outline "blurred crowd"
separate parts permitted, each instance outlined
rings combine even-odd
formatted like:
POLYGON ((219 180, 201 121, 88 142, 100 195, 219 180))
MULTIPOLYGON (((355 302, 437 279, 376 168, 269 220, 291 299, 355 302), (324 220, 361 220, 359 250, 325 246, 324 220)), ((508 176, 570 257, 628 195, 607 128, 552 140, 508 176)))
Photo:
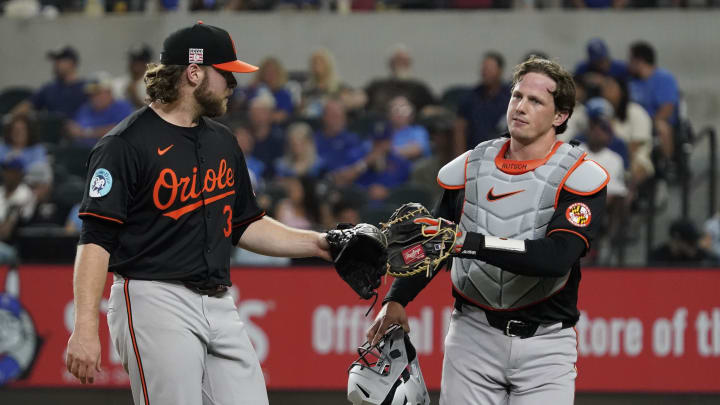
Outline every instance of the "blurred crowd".
POLYGON ((155 1, 137 0, 0 0, 0 12, 8 16, 28 18, 39 15, 52 18, 62 13, 83 13, 96 16, 108 13, 147 12, 171 12, 180 10, 199 11, 226 11, 321 10, 341 13, 412 9, 583 9, 691 8, 720 7, 720 0, 159 0, 155 1))
MULTIPOLYGON (((389 53, 386 72, 360 87, 344 82, 330 50, 319 47, 308 56, 305 70, 287 71, 280 58, 268 55, 248 83, 236 88, 222 122, 230 128, 243 151, 258 200, 270 215, 293 227, 322 230, 334 227, 336 223, 381 222, 400 204, 413 200, 432 207, 443 191, 436 183, 436 174, 443 165, 480 142, 506 134, 505 114, 510 95, 508 64, 500 51, 488 51, 479 59, 477 83, 450 87, 436 95, 422 78, 414 76, 411 50, 399 43, 389 53)), ((143 44, 128 50, 127 72, 118 78, 101 71, 87 77, 79 77, 80 53, 70 45, 47 53, 54 77, 38 89, 14 87, 0 91, 0 115, 4 116, 0 146, 0 262, 17 262, 17 245, 22 243, 22 230, 37 228, 62 230, 65 235, 75 235, 81 225, 76 213, 85 188, 85 163, 91 147, 112 127, 147 102, 143 78, 147 64, 157 59, 151 48, 143 44)), ((590 39, 574 71, 578 91, 575 110, 561 139, 579 144, 610 173, 607 219, 603 235, 585 259, 590 263, 607 263, 638 231, 632 222, 652 204, 663 204, 668 182, 678 181, 678 151, 687 136, 682 96, 673 73, 658 65, 656 50, 649 42, 631 43, 625 58, 613 57, 603 39, 590 39), (659 203, 647 199, 657 189, 659 203)), ((672 224, 669 243, 653 252, 649 260, 656 263, 715 264, 720 253, 720 217, 709 220, 704 233, 685 220, 672 224)), ((240 261, 264 260, 238 252, 240 261)), ((540 50, 527 54, 546 57, 540 50)))

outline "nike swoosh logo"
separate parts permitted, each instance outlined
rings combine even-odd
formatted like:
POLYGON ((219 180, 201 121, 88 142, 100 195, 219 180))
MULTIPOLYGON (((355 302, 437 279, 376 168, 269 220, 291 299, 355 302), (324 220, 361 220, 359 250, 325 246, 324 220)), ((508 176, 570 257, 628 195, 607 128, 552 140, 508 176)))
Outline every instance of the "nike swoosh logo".
POLYGON ((159 156, 161 156, 163 155, 171 149, 174 145, 175 144, 171 144, 171 145, 163 149, 162 149, 158 147, 157 152, 159 156))
POLYGON ((494 201, 508 197, 522 192, 526 190, 520 190, 507 193, 499 194, 493 194, 493 191, 494 187, 491 187, 487 194, 487 200, 490 201, 494 201))

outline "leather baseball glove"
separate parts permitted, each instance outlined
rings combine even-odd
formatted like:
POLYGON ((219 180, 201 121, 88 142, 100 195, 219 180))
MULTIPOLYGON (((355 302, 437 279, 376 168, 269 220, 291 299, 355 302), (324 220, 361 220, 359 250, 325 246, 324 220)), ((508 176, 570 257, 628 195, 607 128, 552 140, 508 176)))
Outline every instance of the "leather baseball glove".
POLYGON ((378 294, 374 291, 381 285, 382 279, 386 272, 387 250, 387 241, 385 236, 376 226, 365 223, 361 223, 352 227, 346 224, 338 225, 337 229, 328 231, 326 235, 335 268, 342 279, 363 299, 368 299, 378 294))
POLYGON ((433 218, 429 210, 419 203, 406 203, 397 209, 389 219, 387 223, 382 223, 382 232, 386 235, 388 243, 388 254, 387 273, 396 277, 407 277, 424 272, 428 278, 452 252, 458 236, 458 228, 456 224, 442 218, 433 218))

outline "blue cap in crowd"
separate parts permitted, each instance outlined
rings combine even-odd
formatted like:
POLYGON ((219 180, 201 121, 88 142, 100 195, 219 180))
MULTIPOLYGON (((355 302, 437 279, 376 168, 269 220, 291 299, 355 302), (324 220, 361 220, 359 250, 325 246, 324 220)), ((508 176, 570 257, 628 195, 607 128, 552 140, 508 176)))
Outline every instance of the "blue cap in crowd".
POLYGON ((587 47, 588 57, 591 62, 597 61, 605 59, 609 57, 609 51, 605 41, 599 38, 593 38, 588 42, 587 47))
POLYGON ((605 99, 601 97, 594 97, 589 100, 585 103, 588 118, 592 121, 600 120, 605 121, 609 121, 613 119, 614 113, 614 109, 612 105, 605 99))

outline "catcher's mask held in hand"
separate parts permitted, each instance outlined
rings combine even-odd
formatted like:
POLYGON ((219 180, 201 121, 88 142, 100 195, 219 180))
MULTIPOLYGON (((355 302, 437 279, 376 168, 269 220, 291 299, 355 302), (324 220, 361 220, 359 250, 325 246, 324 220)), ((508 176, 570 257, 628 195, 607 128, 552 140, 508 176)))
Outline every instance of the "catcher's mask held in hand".
POLYGON ((408 277, 423 272, 430 278, 433 273, 452 252, 458 233, 456 224, 441 218, 432 218, 430 211, 419 203, 406 203, 397 209, 386 223, 381 223, 382 231, 386 236, 388 244, 388 252, 387 273, 396 277, 408 277))
POLYGON ((357 350, 360 356, 349 368, 348 387, 348 400, 354 405, 430 405, 429 395, 420 368, 415 349, 412 345, 408 336, 401 327, 396 326, 389 329, 381 341, 371 347, 368 341, 357 350))

